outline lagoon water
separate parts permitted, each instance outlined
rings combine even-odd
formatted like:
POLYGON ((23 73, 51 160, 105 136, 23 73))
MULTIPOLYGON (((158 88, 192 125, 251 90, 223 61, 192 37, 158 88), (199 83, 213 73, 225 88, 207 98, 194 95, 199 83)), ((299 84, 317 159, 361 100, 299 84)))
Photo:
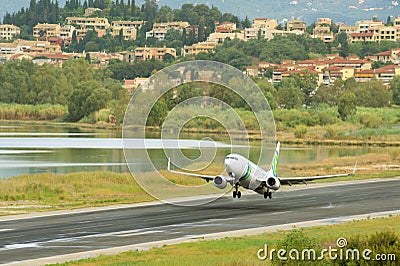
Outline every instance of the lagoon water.
MULTIPOLYGON (((128 171, 123 150, 123 143, 120 130, 103 130, 35 125, 15 124, 2 122, 0 126, 0 178, 4 178, 26 174, 49 172, 54 173, 67 173, 83 171, 98 171, 103 170, 122 173, 128 171)), ((319 161, 327 158, 353 156, 379 151, 384 152, 384 148, 364 147, 297 146, 282 146, 281 151, 280 164, 288 164, 302 162, 319 161)), ((198 148, 200 144, 204 146, 204 142, 199 141, 199 135, 189 136, 192 139, 162 141, 155 138, 145 139, 133 139, 125 143, 125 148, 141 150, 147 150, 153 162, 158 169, 166 169, 167 159, 163 149, 183 149, 186 156, 193 158, 199 156, 198 148)), ((230 151, 230 145, 221 141, 214 143, 217 147, 215 162, 222 164, 224 158, 230 151)), ((259 146, 253 146, 250 151, 250 158, 256 157, 260 150, 259 146)), ((140 168, 140 157, 134 162, 140 168)))

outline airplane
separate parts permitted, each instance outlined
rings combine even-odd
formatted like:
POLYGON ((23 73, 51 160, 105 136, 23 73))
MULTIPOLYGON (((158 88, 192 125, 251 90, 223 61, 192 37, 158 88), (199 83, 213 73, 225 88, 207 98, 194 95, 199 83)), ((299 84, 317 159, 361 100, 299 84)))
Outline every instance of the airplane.
POLYGON ((280 142, 278 142, 277 145, 270 169, 266 171, 243 156, 238 154, 229 154, 224 161, 225 171, 227 172, 228 176, 219 175, 215 176, 199 174, 181 171, 171 170, 171 161, 168 157, 168 171, 172 173, 205 179, 207 182, 212 181, 215 186, 220 189, 225 189, 228 183, 236 189, 233 192, 233 198, 241 198, 241 193, 238 189, 241 187, 251 190, 263 195, 265 199, 272 199, 272 192, 278 191, 282 185, 304 184, 307 185, 307 182, 322 179, 342 177, 351 176, 355 174, 357 161, 352 172, 348 173, 329 175, 302 177, 279 178, 277 173, 278 159, 279 158, 280 142))

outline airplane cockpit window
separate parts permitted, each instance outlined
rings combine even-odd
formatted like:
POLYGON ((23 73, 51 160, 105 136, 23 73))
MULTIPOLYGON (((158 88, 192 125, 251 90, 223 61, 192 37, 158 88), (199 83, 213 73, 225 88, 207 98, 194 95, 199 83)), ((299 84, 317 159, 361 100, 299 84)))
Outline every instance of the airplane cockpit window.
POLYGON ((232 157, 229 156, 225 158, 227 159, 231 159, 238 160, 238 158, 236 157, 232 157))

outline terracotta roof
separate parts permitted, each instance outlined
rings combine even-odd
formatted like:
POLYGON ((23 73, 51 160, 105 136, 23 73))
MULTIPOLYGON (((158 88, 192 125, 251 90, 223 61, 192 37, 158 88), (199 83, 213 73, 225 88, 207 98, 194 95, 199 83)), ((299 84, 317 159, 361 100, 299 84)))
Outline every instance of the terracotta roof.
POLYGON ((394 73, 396 68, 400 67, 399 66, 392 64, 391 65, 387 65, 382 67, 375 70, 377 74, 378 73, 394 73))
POLYGON ((373 55, 377 56, 391 56, 392 52, 390 51, 386 51, 382 52, 379 53, 373 55))
POLYGON ((324 71, 339 71, 343 69, 342 67, 334 66, 329 66, 331 67, 327 67, 322 70, 324 71))
POLYGON ((342 58, 337 58, 333 59, 327 62, 330 64, 363 64, 368 62, 369 61, 364 59, 354 60, 349 60, 342 58))

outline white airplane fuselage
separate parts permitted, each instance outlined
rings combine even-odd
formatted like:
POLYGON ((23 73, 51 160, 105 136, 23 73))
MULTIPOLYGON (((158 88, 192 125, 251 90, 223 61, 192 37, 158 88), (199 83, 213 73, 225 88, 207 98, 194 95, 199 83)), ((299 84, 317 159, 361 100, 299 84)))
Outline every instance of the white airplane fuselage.
POLYGON ((269 170, 268 172, 263 169, 252 162, 246 158, 238 154, 229 154, 225 159, 224 163, 225 169, 229 176, 235 179, 235 183, 236 183, 245 188, 253 190, 261 194, 268 191, 277 191, 280 187, 280 183, 278 178, 273 176, 273 171, 269 170))

